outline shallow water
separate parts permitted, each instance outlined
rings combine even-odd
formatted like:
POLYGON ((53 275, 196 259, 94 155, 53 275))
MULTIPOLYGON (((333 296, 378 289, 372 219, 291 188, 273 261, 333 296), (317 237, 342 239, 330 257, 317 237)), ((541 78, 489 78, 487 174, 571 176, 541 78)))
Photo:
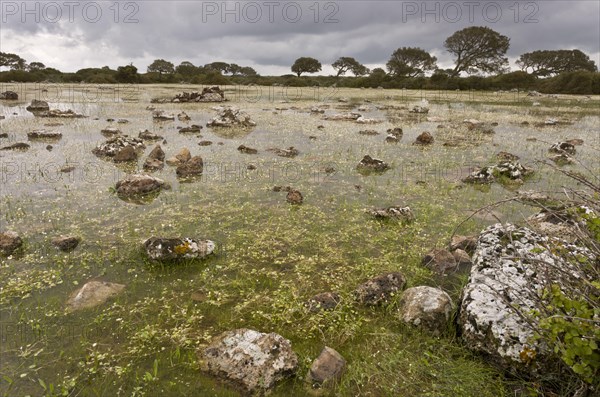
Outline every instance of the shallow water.
MULTIPOLYGON (((202 88, 186 86, 146 86, 116 90, 106 89, 82 94, 81 88, 48 86, 45 94, 38 85, 19 86, 21 101, 0 103, 0 128, 9 138, 0 138, 0 146, 27 141, 26 132, 42 128, 63 132, 63 138, 48 151, 46 142, 32 142, 29 151, 0 151, 2 187, 0 193, 0 230, 15 230, 26 242, 22 254, 0 259, 2 346, 2 392, 8 395, 41 395, 50 383, 90 395, 200 395, 237 395, 231 390, 198 373, 194 351, 212 336, 231 328, 248 327, 279 333, 292 340, 305 367, 325 343, 350 356, 360 349, 362 331, 353 330, 364 316, 381 320, 383 313, 356 313, 348 301, 335 326, 305 313, 303 303, 314 294, 331 289, 349 297, 357 283, 388 269, 407 273, 410 285, 429 284, 453 288, 419 266, 420 257, 434 246, 443 246, 457 225, 478 208, 513 196, 516 189, 557 192, 574 182, 535 161, 545 159, 550 143, 580 137, 585 144, 577 147, 577 164, 565 167, 596 177, 600 174, 600 116, 598 112, 600 98, 568 97, 538 99, 543 105, 535 108, 524 94, 441 93, 394 90, 320 90, 309 88, 286 93, 281 87, 227 87, 226 95, 258 124, 252 129, 231 131, 206 127, 216 104, 151 104, 170 113, 187 112, 192 121, 153 122, 149 99, 202 88), (123 166, 95 157, 90 150, 106 139, 99 131, 110 125, 133 137, 143 128, 165 137, 168 143, 161 145, 168 159, 184 147, 205 160, 203 177, 187 182, 177 180, 173 166, 152 174, 173 185, 145 206, 122 201, 111 190, 124 175, 139 171, 155 143, 149 143, 136 165, 123 166), (215 257, 170 267, 149 263, 141 253, 141 242, 153 235, 207 237, 219 244, 215 257), (521 186, 474 187, 460 182, 474 167, 492 164, 498 151, 509 151, 537 172, 521 186), (125 293, 98 308, 65 315, 65 300, 77 287, 94 278, 126 284, 125 293), (375 222, 362 213, 366 206, 410 205, 418 220, 412 225, 375 222), (50 97, 50 108, 71 109, 89 117, 82 119, 41 119, 24 110, 32 98, 50 97), (371 110, 358 112, 382 123, 361 125, 351 121, 326 121, 321 114, 308 113, 312 105, 329 104, 326 114, 354 111, 363 104, 371 110), (382 174, 361 175, 354 167, 366 153, 390 163, 391 169, 382 174), (69 255, 55 251, 49 239, 60 234, 81 236, 80 246, 69 255), (492 136, 476 136, 465 129, 465 118, 499 123, 492 136), (271 191, 274 185, 297 187, 304 196, 304 205, 292 208, 285 200, 285 193, 271 191), (301 153, 295 158, 281 158, 265 149, 295 146, 301 153), (399 144, 384 143, 386 129, 400 126, 405 131, 399 144), (407 113, 424 95, 431 100, 429 115, 407 113), (437 141, 429 148, 412 145, 422 131, 430 131, 437 141), (472 137, 469 144, 456 147, 443 146, 443 142, 459 135, 472 137), (200 134, 179 134, 176 126, 204 125, 200 134), (551 116, 570 123, 565 125, 534 127, 551 116), (152 371, 154 359, 159 361, 159 380, 144 380, 144 374, 152 371), (242 144, 259 150, 257 155, 241 154, 235 149, 242 144), (381 134, 367 137, 357 133, 364 129, 375 129, 381 134), (66 163, 77 168, 70 174, 58 172, 66 163), (130 120, 128 124, 109 123, 107 118, 130 120), (200 291, 205 300, 193 300, 190 294, 200 291), (396 109, 376 110, 376 105, 394 105, 396 109), (200 139, 214 142, 209 146, 198 146, 200 139), (62 126, 44 127, 48 122, 60 122, 62 126)), ((492 215, 479 214, 461 226, 460 233, 473 233, 494 222, 519 222, 536 209, 513 202, 495 208, 492 215)), ((301 393, 304 386, 300 380, 286 382, 274 394, 301 393)))

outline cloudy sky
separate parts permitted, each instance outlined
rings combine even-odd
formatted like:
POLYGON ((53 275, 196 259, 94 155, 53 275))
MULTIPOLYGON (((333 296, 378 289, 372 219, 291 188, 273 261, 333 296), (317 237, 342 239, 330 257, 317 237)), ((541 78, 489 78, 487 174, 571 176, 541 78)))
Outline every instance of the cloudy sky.
POLYGON ((421 47, 438 57, 438 66, 445 68, 452 66, 453 59, 443 48, 443 41, 454 32, 468 26, 487 26, 511 38, 508 56, 513 62, 520 54, 538 49, 581 49, 600 65, 600 2, 595 0, 585 1, 388 1, 195 1, 84 1, 66 0, 29 2, 0 0, 0 51, 18 54, 29 62, 36 61, 64 71, 73 71, 87 67, 117 66, 132 63, 143 72, 154 59, 162 58, 177 64, 187 60, 199 66, 216 60, 254 67, 261 75, 277 75, 290 73, 290 66, 299 56, 309 56, 319 59, 324 65, 322 74, 334 73, 329 65, 340 56, 352 56, 369 67, 384 67, 394 49, 405 46, 421 47))

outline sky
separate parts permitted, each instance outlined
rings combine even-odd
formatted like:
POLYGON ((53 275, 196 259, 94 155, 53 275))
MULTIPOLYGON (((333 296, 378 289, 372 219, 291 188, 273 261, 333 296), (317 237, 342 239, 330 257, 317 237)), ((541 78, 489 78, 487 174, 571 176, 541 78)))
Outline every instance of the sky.
POLYGON ((523 53, 541 49, 581 49, 600 66, 600 1, 468 1, 269 1, 152 1, 82 1, 68 0, 46 1, 0 1, 0 51, 18 54, 29 62, 37 61, 66 72, 73 72, 82 68, 107 66, 114 68, 132 63, 142 73, 153 60, 161 58, 178 64, 185 60, 197 65, 220 61, 253 67, 260 75, 278 75, 291 73, 290 68, 296 58, 303 56, 315 57, 323 64, 322 75, 334 74, 330 64, 342 56, 353 57, 370 68, 384 67, 394 50, 401 47, 420 47, 438 58, 438 66, 444 68, 453 67, 453 56, 442 47, 445 39, 455 32, 469 26, 486 26, 510 38, 509 58, 513 70, 519 70, 514 61, 523 53))

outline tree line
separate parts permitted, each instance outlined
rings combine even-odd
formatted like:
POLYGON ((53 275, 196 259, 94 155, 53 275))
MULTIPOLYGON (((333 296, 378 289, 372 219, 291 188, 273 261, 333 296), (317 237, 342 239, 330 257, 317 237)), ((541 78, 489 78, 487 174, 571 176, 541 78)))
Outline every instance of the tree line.
POLYGON ((16 54, 0 53, 0 66, 7 67, 10 71, 0 73, 0 81, 33 81, 107 83, 180 83, 205 84, 276 84, 296 86, 315 85, 333 85, 351 87, 474 89, 541 88, 575 93, 600 94, 598 71, 596 63, 580 50, 538 50, 522 54, 516 62, 522 71, 510 72, 506 55, 511 39, 487 27, 473 26, 455 32, 444 41, 444 48, 454 57, 454 67, 449 69, 438 69, 436 57, 419 47, 400 47, 393 52, 386 64, 387 71, 382 68, 369 69, 352 57, 341 57, 331 64, 336 74, 332 76, 301 76, 305 74, 316 73, 322 70, 321 61, 311 57, 299 57, 291 67, 292 75, 261 77, 253 68, 225 62, 214 62, 201 66, 185 61, 176 66, 171 62, 163 59, 154 60, 147 68, 146 73, 139 73, 137 68, 132 64, 120 66, 115 70, 108 67, 81 69, 74 73, 63 73, 40 62, 28 63, 16 54), (552 85, 547 81, 538 81, 551 78, 561 83, 552 85), (573 76, 568 78, 556 79, 562 75, 573 76), (465 73, 468 77, 460 78, 465 73))

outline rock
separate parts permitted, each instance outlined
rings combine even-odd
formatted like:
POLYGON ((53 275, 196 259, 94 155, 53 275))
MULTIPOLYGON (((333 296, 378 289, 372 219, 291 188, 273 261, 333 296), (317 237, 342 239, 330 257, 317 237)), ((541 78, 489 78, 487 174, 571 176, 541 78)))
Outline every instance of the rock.
POLYGON ((381 160, 373 158, 366 154, 356 167, 360 171, 367 171, 382 172, 389 169, 389 165, 381 160))
POLYGON ((488 184, 494 182, 495 178, 493 173, 494 167, 492 166, 487 166, 475 170, 470 174, 466 177, 461 180, 466 183, 479 184, 488 184))
POLYGON ((247 154, 257 154, 258 152, 258 150, 253 148, 248 147, 244 145, 241 145, 236 149, 242 153, 247 154))
POLYGON ((569 262, 578 257, 594 261, 593 255, 586 249, 569 243, 563 240, 541 235, 527 228, 508 224, 496 224, 485 229, 479 237, 469 280, 462 293, 460 313, 458 322, 465 345, 476 351, 485 353, 509 370, 517 370, 534 371, 542 366, 549 357, 546 345, 533 338, 538 325, 536 317, 530 316, 532 310, 542 311, 547 301, 541 297, 544 287, 552 284, 563 285, 582 285, 582 279, 586 276, 569 262), (563 257, 567 252, 568 258, 563 257))
POLYGON ((100 157, 113 157, 117 155, 124 147, 130 146, 136 151, 145 149, 145 146, 142 140, 138 138, 131 138, 126 135, 116 136, 109 139, 92 150, 92 153, 100 157))
POLYGON ((557 154, 549 157, 550 160, 559 165, 565 165, 572 164, 574 163, 574 159, 566 153, 561 153, 563 154, 557 154))
POLYGON ((402 128, 398 127, 394 127, 396 128, 391 129, 393 128, 386 130, 387 134, 397 137, 399 140, 403 136, 403 132, 402 128))
POLYGON ((325 292, 316 295, 311 298, 307 304, 309 311, 313 312, 317 312, 321 310, 331 310, 335 309, 341 300, 340 296, 336 293, 330 292, 325 292))
POLYGON ((202 259, 213 253, 215 248, 215 243, 210 240, 201 240, 190 238, 172 238, 152 237, 144 242, 144 246, 146 253, 151 259, 159 261, 167 261, 183 259, 202 259))
POLYGON ((425 100, 422 104, 423 105, 417 105, 413 107, 410 111, 410 113, 425 114, 427 114, 429 111, 429 107, 425 100))
POLYGON ((143 140, 152 141, 156 141, 161 140, 164 138, 162 136, 155 134, 152 133, 147 129, 144 130, 139 132, 138 137, 143 140))
POLYGON ((53 150, 53 146, 51 145, 47 145, 46 148, 47 151, 51 151, 53 150))
POLYGON ((570 242, 575 242, 579 240, 581 235, 581 230, 586 228, 585 223, 580 220, 575 214, 579 213, 594 214, 586 207, 575 207, 557 206, 557 202, 550 203, 538 213, 531 216, 526 219, 527 225, 540 234, 560 238, 570 242))
POLYGON ((515 161, 519 159, 519 156, 517 156, 508 152, 503 151, 496 153, 496 159, 499 161, 515 161))
POLYGON ((203 127, 199 125, 193 124, 192 125, 188 127, 184 127, 180 129, 179 128, 179 133, 199 133, 203 127))
POLYGON ((178 114, 177 117, 179 121, 188 121, 192 119, 184 112, 182 112, 178 114))
POLYGON ((380 208, 366 209, 365 212, 370 215, 376 218, 381 219, 395 219, 407 222, 411 222, 414 221, 415 217, 412 211, 408 206, 404 207, 398 206, 393 206, 385 208, 380 208))
POLYGON ((471 266, 472 264, 471 258, 467 252, 461 249, 457 249, 452 252, 452 254, 455 259, 458 266, 471 266))
POLYGON ((120 119, 117 120, 117 123, 120 124, 125 124, 129 123, 129 120, 120 118, 120 119))
POLYGON ((397 143, 401 140, 400 139, 398 136, 390 134, 388 134, 385 139, 385 142, 390 143, 397 143))
POLYGON ((298 149, 297 149, 293 147, 290 147, 286 149, 272 148, 267 149, 267 151, 274 152, 277 156, 289 158, 293 158, 300 154, 299 153, 298 149))
POLYGON ((51 109, 51 110, 41 112, 38 114, 40 117, 57 118, 85 118, 86 116, 77 113, 70 109, 63 111, 64 110, 55 109, 51 109))
POLYGON ((428 145, 433 144, 434 140, 433 136, 428 132, 422 132, 416 139, 414 143, 414 144, 419 145, 428 145))
POLYGON ((456 270, 458 265, 454 255, 447 250, 443 249, 434 249, 424 256, 421 262, 422 265, 440 274, 448 273, 456 270))
POLYGON ((204 349, 200 353, 201 366, 204 371, 230 382, 240 387, 249 394, 262 394, 274 387, 277 382, 295 373, 298 365, 298 359, 292 348, 290 341, 275 333, 266 334, 253 330, 243 328, 225 332, 212 340, 209 346, 204 349))
POLYGON ((35 131, 28 132, 27 135, 29 140, 52 140, 54 141, 59 140, 63 137, 61 132, 54 131, 40 130, 33 130, 35 131))
POLYGON ((382 274, 358 286, 354 292, 355 297, 359 303, 367 305, 378 305, 384 303, 396 293, 404 288, 406 281, 403 275, 398 272, 392 272, 390 273, 382 274))
POLYGON ((18 234, 12 231, 0 232, 0 252, 4 255, 10 255, 24 244, 22 240, 18 235, 18 234))
POLYGON ((155 171, 160 170, 164 168, 164 162, 165 154, 160 145, 156 145, 150 153, 145 161, 143 165, 143 169, 149 171, 155 171))
POLYGON ((368 135, 370 136, 379 135, 379 132, 375 131, 377 130, 360 130, 358 133, 361 135, 368 135))
POLYGON ((78 310, 94 307, 105 303, 108 299, 117 295, 122 292, 125 287, 123 284, 112 283, 103 281, 89 281, 71 295, 67 302, 67 311, 72 312, 78 310))
POLYGON ((531 175, 534 171, 524 166, 516 161, 503 161, 498 164, 494 167, 493 172, 496 177, 503 177, 510 180, 517 181, 521 181, 527 176, 531 175))
POLYGON ((213 144, 213 142, 212 141, 204 140, 197 143, 199 144, 197 145, 202 146, 209 146, 213 144))
POLYGON ((565 141, 567 143, 576 146, 583 145, 584 142, 583 139, 575 138, 573 139, 572 139, 565 141))
POLYGON ((31 103, 26 109, 27 110, 31 112, 38 112, 49 111, 49 106, 47 102, 39 100, 33 99, 31 103))
POLYGON ((69 173, 75 170, 77 168, 74 166, 64 166, 60 168, 60 172, 65 173, 69 173))
POLYGON ((58 236, 51 240, 52 245, 58 249, 66 252, 74 250, 78 245, 81 240, 79 237, 71 236, 58 236))
POLYGON ((8 133, 4 132, 0 132, 0 138, 8 138, 8 133))
POLYGON ((173 157, 166 160, 167 165, 175 166, 180 165, 185 163, 191 159, 191 154, 188 148, 183 148, 173 157))
POLYGON ((160 121, 168 121, 175 120, 175 115, 173 114, 169 114, 162 110, 155 110, 152 115, 153 119, 153 120, 160 121))
POLYGON ((178 177, 189 177, 201 175, 203 171, 203 159, 199 156, 194 156, 188 161, 176 167, 176 173, 178 177))
POLYGON ((110 136, 119 135, 122 133, 118 128, 112 127, 108 127, 102 130, 101 129, 101 133, 106 136, 110 136))
POLYGON ((454 309, 454 305, 449 295, 440 289, 427 286, 419 286, 417 287, 409 288, 405 290, 400 301, 400 305, 399 318, 404 322, 422 328, 436 336, 442 334, 447 329, 451 315, 454 309))
POLYGON ((29 149, 30 147, 30 145, 26 143, 18 142, 11 145, 5 146, 0 148, 0 150, 4 151, 11 150, 19 150, 24 151, 29 149))
POLYGON ((527 96, 532 97, 540 97, 544 95, 536 91, 529 91, 527 95, 527 96))
POLYGON ((549 152, 553 153, 574 155, 576 152, 576 150, 573 144, 565 142, 558 142, 554 144, 549 148, 549 152))
POLYGON ((361 116, 355 120, 356 123, 361 124, 373 124, 380 123, 383 121, 381 120, 371 118, 367 118, 363 116, 361 116))
MULTIPOLYGON (((197 92, 190 92, 192 93, 185 92, 178 94, 171 99, 152 99, 151 102, 154 103, 161 103, 172 102, 176 103, 199 102, 221 102, 226 101, 223 91, 217 86, 210 87, 205 87, 201 93, 197 92)), ((181 113, 185 115, 185 111, 181 113)))
POLYGON ((116 191, 119 196, 125 197, 145 195, 158 192, 162 189, 168 189, 169 185, 162 180, 148 175, 138 174, 130 175, 117 182, 116 187, 116 191))
POLYGON ((248 169, 246 170, 256 170, 257 168, 256 166, 252 164, 248 164, 246 168, 248 169))
POLYGON ((247 128, 256 126, 255 122, 251 120, 250 116, 239 109, 234 107, 227 107, 219 107, 217 111, 217 116, 212 119, 207 125, 209 127, 238 127, 247 128))
POLYGON ((313 387, 325 385, 334 382, 339 381, 343 374, 346 368, 346 361, 335 349, 325 346, 317 358, 313 361, 308 374, 308 379, 313 387))
POLYGON ((286 197, 287 202, 291 204, 298 205, 302 204, 303 200, 303 197, 300 191, 294 189, 290 189, 287 194, 286 197))
POLYGON ((337 121, 355 121, 361 117, 361 114, 352 112, 350 113, 341 113, 325 116, 323 118, 324 120, 337 121))
POLYGON ((16 92, 12 91, 8 90, 10 91, 7 91, 0 93, 0 100, 18 100, 18 95, 16 92))
POLYGON ((553 118, 549 118, 544 121, 543 125, 556 125, 558 122, 558 120, 553 118))
POLYGON ((135 150, 132 146, 125 146, 113 157, 113 161, 116 162, 126 162, 133 161, 137 160, 137 154, 135 150))
POLYGON ((450 251, 454 251, 458 249, 463 250, 470 254, 474 253, 477 243, 477 238, 474 236, 455 235, 451 237, 450 247, 450 251))

